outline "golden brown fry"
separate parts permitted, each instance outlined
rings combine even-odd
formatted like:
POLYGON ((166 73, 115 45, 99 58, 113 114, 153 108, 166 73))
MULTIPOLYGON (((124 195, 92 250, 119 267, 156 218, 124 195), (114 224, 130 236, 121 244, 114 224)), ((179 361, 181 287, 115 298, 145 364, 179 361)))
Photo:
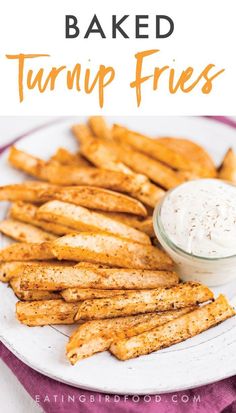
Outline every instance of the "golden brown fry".
POLYGON ((49 189, 55 190, 57 187, 44 182, 26 181, 25 183, 19 184, 8 185, 0 187, 0 201, 22 201, 35 203, 39 203, 39 202, 43 203, 49 201, 48 197, 43 196, 49 189))
POLYGON ((18 277, 19 278, 14 278, 10 280, 10 285, 13 290, 15 294, 20 300, 27 301, 39 301, 43 300, 60 299, 61 297, 59 293, 49 291, 33 290, 25 291, 21 289, 20 284, 20 278, 18 277))
MULTIPOLYGON (((191 153, 188 154, 188 151, 178 149, 180 147, 184 144, 180 142, 179 146, 175 143, 173 150, 173 144, 167 144, 167 142, 159 139, 152 139, 141 134, 129 130, 118 125, 114 125, 113 130, 113 138, 118 142, 131 145, 134 148, 143 153, 168 165, 173 168, 185 171, 191 171, 202 177, 215 177, 215 168, 210 158, 203 149, 198 146, 199 145, 194 146, 198 154, 201 152, 196 161, 196 156, 191 157, 194 151, 192 151, 194 143, 188 143, 188 150, 191 148, 191 153), (201 156, 208 159, 207 163, 208 167, 206 168, 204 160, 204 165, 199 164, 199 160, 201 156)), ((188 142, 187 140, 183 140, 188 142)))
POLYGON ((121 295, 128 291, 130 292, 134 292, 136 290, 127 290, 121 289, 111 290, 105 289, 83 288, 68 288, 66 289, 61 291, 60 293, 63 299, 67 302, 74 302, 83 301, 89 299, 100 298, 118 296, 116 295, 121 295))
POLYGON ((17 261, 13 261, 13 262, 0 263, 0 281, 5 282, 9 282, 12 277, 12 270, 14 273, 14 271, 21 262, 17 261))
POLYGON ((57 238, 56 236, 36 227, 32 225, 21 222, 14 219, 6 219, 0 223, 0 232, 18 241, 25 242, 29 242, 39 243, 53 240, 57 238))
POLYGON ((88 119, 88 124, 92 131, 94 135, 98 137, 99 138, 108 139, 112 139, 112 133, 111 129, 107 124, 103 117, 99 116, 93 116, 88 119))
POLYGON ((165 288, 158 288, 153 290, 143 291, 138 291, 134 293, 127 293, 124 295, 110 298, 98 299, 84 301, 80 307, 78 312, 76 315, 76 320, 88 320, 108 318, 158 311, 167 311, 191 306, 208 301, 213 299, 213 293, 206 287, 198 283, 188 282, 173 287, 165 288))
POLYGON ((37 216, 38 218, 46 221, 60 223, 78 231, 105 232, 117 235, 144 244, 150 244, 150 238, 144 233, 124 224, 109 218, 96 212, 91 211, 86 208, 74 205, 69 203, 58 201, 52 201, 45 204, 38 209, 37 216))
POLYGON ((16 314, 17 318, 20 322, 29 326, 40 326, 52 324, 71 324, 75 323, 74 318, 80 304, 71 303, 67 303, 60 299, 56 300, 33 301, 31 302, 17 302, 16 307, 16 314))
POLYGON ((54 255, 51 251, 51 242, 35 243, 25 243, 16 243, 12 244, 7 247, 0 250, 0 261, 10 262, 15 261, 32 261, 36 260, 38 261, 55 259, 54 255))
POLYGON ((30 290, 37 289, 53 291, 76 287, 79 288, 114 289, 154 289, 158 287, 163 287, 172 286, 178 284, 179 278, 175 272, 167 271, 133 270, 135 269, 119 269, 111 268, 107 269, 99 268, 92 268, 80 266, 58 266, 54 265, 50 266, 41 266, 39 263, 32 272, 32 267, 23 264, 18 266, 15 272, 15 276, 21 276, 21 288, 25 290, 30 290))
POLYGON ((38 178, 43 180, 47 180, 47 172, 46 167, 47 163, 41 159, 38 158, 31 155, 12 146, 10 149, 9 156, 8 160, 12 166, 23 171, 24 172, 30 175, 38 178))
MULTIPOLYGON (((32 204, 26 203, 20 201, 18 202, 14 202, 11 207, 9 211, 9 216, 20 221, 28 223, 45 230, 51 233, 62 236, 63 235, 72 233, 72 229, 57 223, 44 221, 37 219, 37 215, 38 207, 32 204)), ((73 232, 77 232, 74 229, 73 232)))
POLYGON ((195 309, 195 307, 191 307, 173 311, 168 311, 161 313, 151 313, 124 317, 120 317, 111 319, 97 320, 84 323, 75 330, 71 336, 67 345, 67 356, 73 366, 77 361, 90 356, 98 352, 104 351, 108 349, 114 340, 122 339, 134 336, 162 325, 183 315, 195 309))
POLYGON ((222 295, 214 302, 199 308, 189 313, 167 323, 162 326, 143 333, 131 338, 119 340, 113 343, 110 348, 111 353, 121 360, 125 360, 149 353, 167 347, 185 340, 194 336, 202 332, 235 315, 234 309, 230 306, 225 297, 222 295))
POLYGON ((58 200, 71 203, 79 206, 106 211, 125 212, 138 215, 144 216, 148 215, 146 209, 142 203, 137 200, 130 197, 121 193, 101 188, 90 186, 76 186, 72 187, 54 188, 43 194, 44 200, 47 196, 48 201, 53 200, 58 200))
POLYGON ((78 125, 73 125, 71 129, 72 131, 72 132, 80 145, 85 142, 86 142, 91 138, 92 134, 91 130, 90 129, 87 125, 83 124, 76 124, 78 125))
POLYGON ((173 267, 173 263, 167 254, 155 247, 129 241, 109 234, 97 233, 83 233, 68 235, 52 242, 52 253, 59 259, 68 259, 78 261, 85 260, 90 262, 106 264, 112 266, 117 267, 137 269, 149 269, 153 270, 157 269, 162 270, 171 270, 173 267))
MULTIPOLYGON (((9 282, 12 278, 16 277, 16 271, 17 271, 17 278, 21 275, 21 271, 16 269, 19 267, 22 268, 22 265, 27 265, 27 267, 31 266, 31 268, 39 265, 38 261, 13 261, 9 262, 6 262, 0 263, 0 281, 5 282, 9 282)), ((66 264, 68 267, 69 263, 68 261, 62 262, 64 261, 55 261, 51 260, 49 261, 40 261, 40 266, 46 266, 50 265, 52 267, 53 265, 62 266, 66 264)), ((75 265, 71 261, 70 265, 75 265)), ((76 264, 79 265, 84 263, 79 263, 81 264, 76 264)), ((86 265, 88 264, 87 262, 86 265)))
POLYGON ((51 157, 52 162, 53 161, 56 161, 64 165, 78 165, 76 166, 84 167, 91 166, 91 164, 83 157, 78 153, 75 154, 69 151, 65 148, 58 148, 57 152, 51 157))
POLYGON ((158 138, 158 143, 160 143, 164 146, 178 153, 187 159, 189 159, 195 165, 191 168, 190 172, 194 173, 195 172, 198 176, 203 177, 207 177, 211 178, 216 177, 216 168, 212 159, 208 153, 199 145, 192 141, 188 139, 168 137, 164 137, 162 138, 158 138))
POLYGON ((232 148, 229 148, 224 157, 223 161, 218 174, 218 177, 221 179, 230 181, 234 183, 236 182, 236 156, 232 148))
POLYGON ((30 196, 31 202, 37 203, 41 202, 42 203, 55 199, 72 203, 76 205, 87 207, 93 209, 97 209, 107 211, 124 212, 144 216, 148 215, 146 209, 139 201, 121 193, 97 187, 87 186, 62 187, 45 183, 36 183, 35 188, 31 181, 24 184, 10 185, 0 188, 0 200, 15 201, 24 200, 24 193, 26 202, 30 196))

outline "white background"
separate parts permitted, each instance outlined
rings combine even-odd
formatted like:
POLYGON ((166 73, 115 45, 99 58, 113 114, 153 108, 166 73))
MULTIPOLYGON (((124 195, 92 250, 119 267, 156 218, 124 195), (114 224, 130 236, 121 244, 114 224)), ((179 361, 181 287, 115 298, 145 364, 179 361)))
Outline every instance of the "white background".
POLYGON ((95 70, 99 64, 111 65, 116 68, 116 77, 112 84, 105 90, 105 102, 103 113, 107 115, 176 115, 196 114, 235 115, 236 76, 235 41, 236 36, 235 13, 235 0, 228 0, 224 2, 220 0, 200 0, 192 2, 188 0, 150 0, 145 2, 137 0, 121 0, 117 2, 104 0, 87 0, 83 2, 76 0, 42 0, 36 3, 29 0, 9 0, 1 5, 0 22, 0 115, 73 115, 96 114, 100 112, 97 91, 92 95, 85 95, 82 84, 82 92, 68 91, 65 86, 65 78, 63 74, 56 86, 56 91, 40 94, 35 91, 25 91, 25 100, 20 105, 18 97, 17 72, 17 62, 6 59, 5 54, 32 53, 49 53, 51 58, 41 58, 25 66, 36 69, 43 65, 46 69, 64 64, 70 69, 77 63, 81 63, 84 69, 89 66, 95 70), (155 66, 169 65, 175 67, 178 74, 190 65, 194 66, 197 75, 208 63, 214 63, 218 70, 225 68, 225 72, 213 81, 213 91, 207 95, 202 94, 198 85, 193 92, 186 94, 179 92, 174 95, 170 95, 167 87, 168 79, 167 75, 163 75, 159 90, 154 93, 151 89, 151 82, 147 81, 143 89, 142 106, 138 109, 136 105, 135 91, 128 86, 135 77, 135 52, 153 48, 161 50, 159 54, 149 57, 144 67, 145 74, 151 74, 155 66), (82 36, 85 32, 94 13, 98 16, 108 39, 101 39, 96 34, 87 39, 65 39, 65 14, 74 14, 78 17, 82 36), (154 36, 155 14, 167 14, 175 21, 175 31, 169 38, 156 40, 154 36), (130 13, 130 17, 124 25, 131 39, 111 39, 111 14, 119 16, 130 13), (150 33, 150 39, 134 40, 134 14, 149 14, 150 28, 143 31, 150 33))

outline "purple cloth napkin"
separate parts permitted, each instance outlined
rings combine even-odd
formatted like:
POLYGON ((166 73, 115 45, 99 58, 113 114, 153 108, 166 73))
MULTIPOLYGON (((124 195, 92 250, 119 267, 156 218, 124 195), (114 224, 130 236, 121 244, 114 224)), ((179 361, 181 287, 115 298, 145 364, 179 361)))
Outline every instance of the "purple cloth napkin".
MULTIPOLYGON (((236 376, 208 385, 190 390, 167 394, 148 396, 131 396, 107 395, 79 389, 66 385, 51 379, 35 371, 23 363, 18 359, 0 342, 0 357, 17 377, 26 390, 31 396, 43 409, 47 413, 88 413, 92 412, 101 413, 141 413, 145 412, 152 413, 200 413, 236 413, 236 376)), ((224 123, 236 128, 236 122, 223 117, 210 117, 216 120, 224 123)))

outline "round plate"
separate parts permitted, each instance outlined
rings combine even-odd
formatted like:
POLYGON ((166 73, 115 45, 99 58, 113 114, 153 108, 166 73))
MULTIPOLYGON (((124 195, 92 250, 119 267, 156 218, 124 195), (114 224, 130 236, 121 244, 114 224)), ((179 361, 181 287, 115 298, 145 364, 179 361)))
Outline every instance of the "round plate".
MULTIPOLYGON (((108 393, 123 394, 151 394, 176 391, 191 388, 213 382, 236 374, 236 317, 232 318, 221 324, 193 338, 164 350, 124 362, 118 360, 107 352, 102 353, 81 361, 72 367, 65 357, 65 347, 69 336, 74 327, 56 326, 36 327, 30 328, 19 323, 15 317, 15 304, 17 300, 10 288, 0 283, 0 336, 4 344, 20 359, 34 369, 52 378, 77 387, 108 393)), ((200 118, 182 117, 177 118, 131 117, 129 118, 109 118, 110 122, 126 124, 128 127, 153 136, 158 135, 187 137, 204 146, 211 154, 218 164, 229 146, 236 147, 236 134, 233 129, 207 119, 200 118)), ((83 122, 85 118, 62 118, 58 123, 43 128, 23 138, 17 143, 17 147, 35 155, 47 159, 60 145, 75 151, 77 145, 70 131, 70 126, 76 122, 83 122)), ((7 152, 0 157, 0 185, 19 182, 27 177, 23 174, 9 167, 7 163, 7 152)), ((216 289, 214 293, 224 292, 233 303, 236 294, 236 287, 235 282, 230 285, 216 289)), ((7 203, 1 203, 0 219, 4 218, 8 207, 7 203)), ((10 242, 4 237, 0 237, 0 247, 6 246, 10 242)))

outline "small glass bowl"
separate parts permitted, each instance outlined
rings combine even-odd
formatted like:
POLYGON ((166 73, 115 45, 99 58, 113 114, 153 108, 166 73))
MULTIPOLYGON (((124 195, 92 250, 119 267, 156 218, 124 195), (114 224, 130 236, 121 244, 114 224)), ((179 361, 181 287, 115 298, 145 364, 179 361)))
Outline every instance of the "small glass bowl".
POLYGON ((163 205, 166 198, 172 190, 167 192, 159 204, 155 207, 153 215, 153 224, 155 233, 158 240, 162 247, 173 260, 175 264, 175 268, 183 281, 197 281, 209 286, 219 286, 230 282, 236 279, 236 255, 227 256, 227 257, 212 258, 195 255, 187 252, 176 245, 168 236, 164 229, 161 216, 163 205))

